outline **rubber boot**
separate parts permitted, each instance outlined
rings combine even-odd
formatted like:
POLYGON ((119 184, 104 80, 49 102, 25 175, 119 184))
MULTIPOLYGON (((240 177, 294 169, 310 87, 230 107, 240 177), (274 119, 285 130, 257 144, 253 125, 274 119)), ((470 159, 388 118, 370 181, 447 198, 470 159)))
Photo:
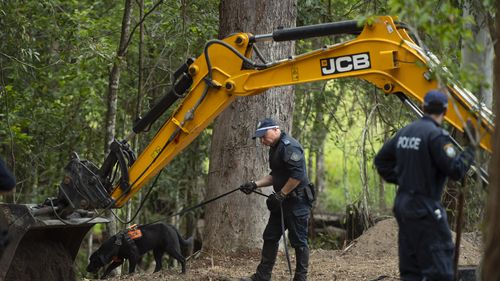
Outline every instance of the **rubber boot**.
POLYGON ((308 266, 309 260, 309 250, 307 246, 303 247, 295 248, 296 258, 296 263, 295 274, 293 280, 294 281, 307 281, 308 266))
POLYGON ((264 241, 260 263, 257 268, 256 273, 249 278, 244 278, 240 280, 257 281, 269 281, 271 278, 272 271, 276 260, 278 248, 278 243, 268 242, 264 241))

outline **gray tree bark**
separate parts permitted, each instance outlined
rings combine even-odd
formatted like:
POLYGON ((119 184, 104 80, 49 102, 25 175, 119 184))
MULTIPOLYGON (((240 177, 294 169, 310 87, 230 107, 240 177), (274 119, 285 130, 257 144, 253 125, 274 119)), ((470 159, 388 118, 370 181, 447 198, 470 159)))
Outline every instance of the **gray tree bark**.
POLYGON ((470 67, 472 66, 477 69, 479 74, 484 80, 485 85, 481 87, 479 97, 490 109, 492 108, 493 82, 493 72, 494 50, 493 42, 490 27, 491 17, 488 11, 484 8, 480 2, 471 0, 464 1, 463 12, 464 16, 472 15, 475 20, 476 24, 470 26, 474 37, 474 41, 480 49, 480 51, 471 48, 467 46, 463 46, 461 51, 462 55, 462 66, 466 67, 470 67))
MULTIPOLYGON (((277 120, 284 131, 291 130, 293 103, 293 87, 283 87, 269 90, 265 93, 257 96, 241 98, 237 100, 218 117, 214 124, 211 147, 207 198, 211 198, 238 187, 242 183, 246 181, 259 178, 269 173, 268 162, 268 149, 260 144, 258 140, 251 140, 258 120, 267 117, 271 117, 277 120)), ((238 192, 208 205, 206 209, 206 224, 204 236, 204 250, 209 251, 216 250, 224 252, 240 249, 260 248, 262 241, 262 233, 268 218, 268 212, 265 205, 265 198, 256 194, 248 195, 238 192)), ((296 16, 296 0, 222 0, 220 6, 220 22, 219 37, 222 38, 234 32, 242 31, 257 34, 269 33, 281 26, 286 27, 295 26, 296 16)), ((284 58, 294 53, 294 42, 274 43, 258 43, 259 48, 268 60, 274 60, 284 58)))
MULTIPOLYGON (((109 145, 112 141, 115 135, 116 127, 116 122, 117 102, 120 73, 120 69, 119 62, 122 60, 126 53, 127 43, 127 39, 130 29, 130 20, 132 8, 131 4, 132 0, 125 0, 124 13, 122 23, 120 41, 115 62, 114 62, 109 76, 109 80, 107 102, 106 127, 104 149, 105 155, 107 155, 109 151, 109 145)), ((105 237, 109 237, 117 233, 117 228, 116 221, 112 220, 109 224, 106 225, 107 230, 104 234, 105 237)), ((112 217, 110 211, 106 211, 107 217, 112 217)), ((119 267, 116 271, 120 271, 119 267)))
POLYGON ((115 135, 116 122, 117 100, 120 75, 120 63, 123 59, 126 53, 127 47, 127 39, 130 32, 130 24, 132 7, 131 0, 126 0, 125 3, 123 19, 122 24, 120 41, 115 60, 112 67, 109 77, 107 105, 106 125, 105 142, 104 150, 106 155, 109 151, 109 145, 112 141, 115 135))
MULTIPOLYGON (((493 156, 489 168, 490 182, 486 218, 485 242, 483 261, 482 280, 500 280, 500 272, 497 267, 500 263, 500 247, 499 243, 500 239, 500 180, 498 172, 500 168, 500 134, 498 120, 495 123, 495 131, 493 139, 493 156)), ((500 44, 497 43, 500 38, 500 20, 497 15, 495 26, 496 32, 496 38, 497 44, 495 44, 494 77, 495 81, 494 85, 495 101, 494 113, 497 117, 500 116, 500 105, 499 101, 500 85, 500 44)), ((496 0, 496 14, 500 15, 500 0, 496 0)))

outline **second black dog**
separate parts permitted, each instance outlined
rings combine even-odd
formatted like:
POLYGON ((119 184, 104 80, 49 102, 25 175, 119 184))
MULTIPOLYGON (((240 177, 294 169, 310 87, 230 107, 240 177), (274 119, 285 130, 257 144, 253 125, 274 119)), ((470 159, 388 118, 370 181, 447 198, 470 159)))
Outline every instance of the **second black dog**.
POLYGON ((182 273, 186 273, 186 260, 181 251, 181 246, 189 246, 192 242, 192 238, 184 240, 175 227, 169 224, 161 223, 138 226, 142 233, 142 237, 135 239, 130 238, 126 230, 114 235, 103 243, 100 248, 91 255, 89 263, 86 271, 95 273, 98 269, 111 263, 106 269, 103 276, 100 278, 105 278, 111 271, 123 263, 124 259, 129 259, 129 274, 134 272, 137 264, 143 254, 152 249, 156 263, 154 273, 162 269, 162 256, 166 253, 177 260, 181 265, 182 269, 182 273))

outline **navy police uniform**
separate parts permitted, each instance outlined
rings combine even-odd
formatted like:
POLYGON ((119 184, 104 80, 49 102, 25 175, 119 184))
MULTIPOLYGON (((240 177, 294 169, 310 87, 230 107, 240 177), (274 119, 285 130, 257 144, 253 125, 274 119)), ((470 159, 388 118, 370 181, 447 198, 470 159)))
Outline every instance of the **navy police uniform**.
POLYGON ((16 183, 14 176, 12 174, 6 166, 2 159, 0 159, 0 191, 9 191, 15 187, 16 183))
MULTIPOLYGON (((289 231, 289 237, 292 248, 307 247, 307 228, 311 204, 305 191, 308 186, 309 181, 307 176, 304 156, 302 147, 296 140, 282 132, 280 140, 275 146, 270 148, 269 153, 271 173, 273 180, 273 188, 276 193, 280 191, 290 177, 296 179, 301 180, 299 184, 283 202, 283 210, 285 221, 285 226, 289 231)), ((282 234, 280 209, 274 209, 271 212, 269 221, 263 235, 263 239, 277 244, 282 234)))
MULTIPOLYGON (((307 274, 309 258, 309 250, 307 242, 308 230, 308 224, 310 213, 311 204, 313 197, 309 184, 309 180, 307 175, 303 148, 298 141, 282 132, 279 139, 275 145, 270 147, 269 152, 269 163, 271 171, 274 192, 279 193, 291 177, 301 182, 286 197, 281 204, 283 212, 284 228, 288 230, 288 237, 292 247, 295 249, 296 257, 296 266, 295 270, 294 281, 303 281, 307 280, 307 274)), ((268 198, 268 206, 270 210, 270 214, 269 219, 263 234, 264 245, 263 244, 261 261, 257 268, 256 273, 249 279, 243 280, 263 281, 267 281, 271 279, 271 275, 275 262, 280 240, 283 234, 281 215, 281 208, 273 206, 268 198)), ((275 128, 279 128, 273 120, 266 117, 258 126, 255 137, 262 137, 268 129, 275 128)))
MULTIPOLYGON (((2 159, 0 159, 0 191, 7 192, 5 191, 10 191, 15 188, 16 184, 16 182, 15 178, 9 170, 2 159)), ((7 246, 9 242, 8 227, 8 226, 0 224, 0 256, 1 258, 1 254, 7 246)))
POLYGON ((379 174, 387 181, 399 185, 394 206, 394 211, 399 227, 399 234, 398 238, 400 263, 400 273, 403 281, 426 280, 453 281, 453 271, 452 258, 454 249, 448 224, 446 213, 440 201, 447 176, 454 180, 459 180, 465 175, 474 158, 474 151, 472 147, 467 147, 462 153, 458 154, 451 142, 449 134, 443 129, 430 116, 424 116, 401 130, 381 148, 374 161, 379 174))

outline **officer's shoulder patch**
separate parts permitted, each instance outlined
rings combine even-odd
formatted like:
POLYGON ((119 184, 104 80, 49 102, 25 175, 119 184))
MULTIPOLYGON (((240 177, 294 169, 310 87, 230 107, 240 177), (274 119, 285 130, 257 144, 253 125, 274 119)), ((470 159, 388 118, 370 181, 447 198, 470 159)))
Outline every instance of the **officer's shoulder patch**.
POLYGON ((282 138, 282 142, 286 145, 288 145, 292 142, 288 139, 284 138, 283 140, 282 138))
POLYGON ((300 152, 295 151, 293 152, 292 153, 290 157, 290 159, 294 161, 298 161, 301 160, 302 156, 300 152))
POLYGON ((444 145, 443 148, 445 152, 448 157, 453 158, 456 156, 456 151, 453 145, 454 144, 448 143, 444 145))
POLYGON ((449 136, 448 130, 447 132, 445 129, 443 129, 441 130, 443 135, 445 136, 449 136))

